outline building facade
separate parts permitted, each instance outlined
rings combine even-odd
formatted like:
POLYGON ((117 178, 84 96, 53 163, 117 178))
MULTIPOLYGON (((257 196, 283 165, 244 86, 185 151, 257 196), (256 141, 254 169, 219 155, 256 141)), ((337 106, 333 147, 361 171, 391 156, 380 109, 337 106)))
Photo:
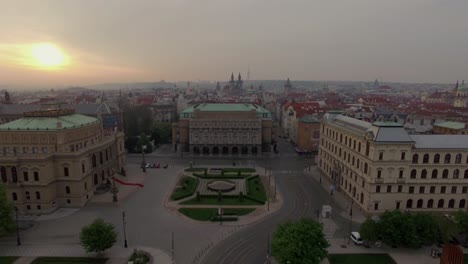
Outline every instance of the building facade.
POLYGON ((24 113, 24 117, 8 123, 0 125, 0 183, 6 186, 8 200, 12 202, 23 214, 41 214, 50 213, 61 207, 83 207, 94 194, 94 191, 100 186, 108 183, 108 178, 116 172, 120 172, 125 166, 124 134, 116 130, 113 134, 105 134, 100 120, 92 117, 76 114, 70 109, 53 110, 37 111, 24 113))
POLYGON ((181 111, 178 122, 173 124, 173 140, 174 148, 183 152, 189 152, 193 154, 214 155, 230 154, 235 155, 256 155, 262 152, 270 152, 274 148, 277 141, 278 133, 278 126, 272 120, 270 112, 263 108, 254 104, 199 104, 181 111))
POLYGON ((466 201, 468 193, 468 137, 461 135, 409 135, 400 124, 384 122, 370 123, 341 115, 335 115, 327 114, 321 124, 321 136, 318 166, 323 173, 330 178, 333 184, 331 188, 343 192, 353 203, 359 205, 366 214, 375 214, 382 213, 386 210, 435 211, 449 211, 466 210, 467 206, 466 201))

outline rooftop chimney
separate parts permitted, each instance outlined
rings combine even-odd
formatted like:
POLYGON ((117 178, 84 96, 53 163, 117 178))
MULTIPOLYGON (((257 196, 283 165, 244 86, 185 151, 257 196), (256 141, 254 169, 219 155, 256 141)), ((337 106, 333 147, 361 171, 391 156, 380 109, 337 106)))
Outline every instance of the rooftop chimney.
POLYGON ((56 124, 56 128, 59 129, 63 128, 62 127, 62 124, 59 120, 56 124))

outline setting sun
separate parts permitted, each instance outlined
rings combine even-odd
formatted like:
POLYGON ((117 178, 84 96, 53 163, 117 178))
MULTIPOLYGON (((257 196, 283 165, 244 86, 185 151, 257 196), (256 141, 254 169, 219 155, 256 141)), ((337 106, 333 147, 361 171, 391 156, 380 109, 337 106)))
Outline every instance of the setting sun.
POLYGON ((49 43, 39 43, 41 44, 36 44, 32 46, 31 51, 31 55, 35 65, 40 68, 50 69, 60 67, 66 64, 66 57, 60 49, 56 45, 49 43))

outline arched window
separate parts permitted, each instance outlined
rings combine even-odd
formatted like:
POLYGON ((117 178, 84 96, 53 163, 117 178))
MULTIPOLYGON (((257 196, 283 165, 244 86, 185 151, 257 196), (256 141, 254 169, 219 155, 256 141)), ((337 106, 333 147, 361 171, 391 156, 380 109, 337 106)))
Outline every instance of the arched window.
POLYGON ((459 169, 455 169, 453 172, 453 177, 454 179, 459 178, 459 169))
POLYGON ((38 200, 42 199, 41 198, 40 192, 38 191, 35 192, 36 198, 38 200))
POLYGON ((413 163, 418 163, 419 155, 418 154, 414 154, 413 157, 413 163))
POLYGON ((13 201, 17 201, 18 198, 16 192, 12 192, 12 197, 13 201))
POLYGON ((95 167, 96 167, 96 157, 94 153, 92 156, 92 166, 95 167))
POLYGON ((103 164, 103 155, 102 150, 99 154, 99 156, 100 164, 103 164))
POLYGON ((427 208, 433 208, 433 199, 429 199, 427 203, 427 208))
POLYGON ((425 164, 429 162, 429 154, 424 154, 423 159, 423 163, 425 163, 425 164))
POLYGON ((448 208, 454 208, 455 200, 454 199, 450 199, 448 204, 448 208))
POLYGON ((367 174, 368 170, 368 165, 366 162, 364 165, 364 173, 367 174))
POLYGON ((444 169, 442 176, 442 178, 448 178, 448 169, 444 169))
POLYGON ((406 208, 410 209, 408 208, 412 208, 412 201, 413 203, 412 199, 409 199, 408 201, 407 199, 406 208))
POLYGON ((461 163, 462 155, 463 154, 457 154, 455 158, 455 162, 456 164, 460 164, 461 163))
POLYGON ((416 178, 417 171, 415 170, 417 169, 414 169, 411 171, 410 178, 414 178, 412 179, 416 178))
POLYGON ((423 206, 423 200, 421 199, 420 198, 417 202, 417 208, 422 208, 423 206))
POLYGON ((1 173, 2 182, 6 183, 7 182, 6 169, 5 167, 0 167, 0 175, 1 173))
POLYGON ((421 173, 421 178, 424 179, 427 177, 427 170, 425 169, 423 169, 421 173))
POLYGON ((11 167, 11 177, 13 181, 14 182, 18 182, 18 174, 16 170, 16 167, 11 167))
POLYGON ((26 199, 29 200, 30 200, 30 195, 29 191, 26 191, 25 194, 26 199))
POLYGON ((438 174, 438 170, 437 169, 433 169, 432 174, 432 178, 437 178, 438 174))
POLYGON ((465 199, 461 199, 459 202, 459 207, 460 209, 464 209, 466 204, 466 203, 465 199))
POLYGON ((438 208, 443 208, 444 206, 444 200, 442 199, 441 198, 438 202, 438 208))
POLYGON ((70 194, 70 187, 68 186, 65 187, 66 194, 70 194))
POLYGON ((466 169, 464 173, 464 177, 465 179, 468 178, 468 169, 466 169))
POLYGON ((85 172, 85 164, 83 161, 81 164, 82 173, 84 174, 85 172))
POLYGON ((440 162, 440 154, 435 154, 434 157, 434 163, 437 164, 440 162))
POLYGON ((444 163, 446 163, 446 164, 451 162, 451 155, 450 154, 446 154, 445 156, 444 163))
POLYGON ((95 172, 94 177, 94 185, 97 185, 99 183, 98 180, 98 176, 95 172))

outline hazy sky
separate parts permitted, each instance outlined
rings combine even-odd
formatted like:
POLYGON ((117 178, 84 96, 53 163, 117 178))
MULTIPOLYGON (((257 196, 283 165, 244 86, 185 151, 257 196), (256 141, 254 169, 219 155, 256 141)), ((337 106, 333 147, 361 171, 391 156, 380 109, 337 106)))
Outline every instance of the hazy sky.
POLYGON ((118 1, 91 0, 87 1, 65 0, 0 0, 0 85, 26 84, 51 85, 71 85, 112 82, 203 80, 226 80, 233 71, 245 75, 250 65, 251 79, 266 79, 337 80, 361 80, 370 81, 378 77, 386 81, 417 82, 454 82, 458 79, 468 79, 468 0, 462 0, 284 0, 139 0, 118 1), (25 47, 45 42, 54 44, 66 54, 68 63, 59 70, 46 70, 17 62, 27 56, 25 47))

